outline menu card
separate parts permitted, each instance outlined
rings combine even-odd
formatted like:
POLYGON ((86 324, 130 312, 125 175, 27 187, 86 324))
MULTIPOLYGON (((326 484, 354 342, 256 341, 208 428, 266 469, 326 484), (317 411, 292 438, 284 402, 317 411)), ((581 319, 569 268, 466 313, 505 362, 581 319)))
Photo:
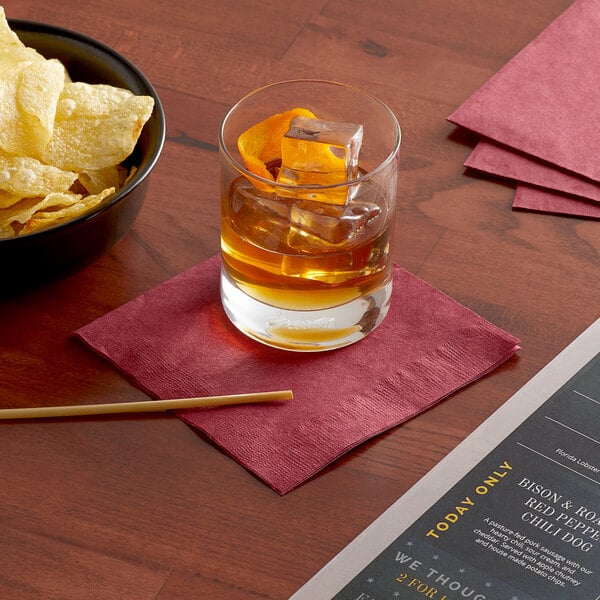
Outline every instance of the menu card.
POLYGON ((600 600, 600 319, 594 323, 341 552, 295 594, 290 600, 427 600, 461 600, 600 600))

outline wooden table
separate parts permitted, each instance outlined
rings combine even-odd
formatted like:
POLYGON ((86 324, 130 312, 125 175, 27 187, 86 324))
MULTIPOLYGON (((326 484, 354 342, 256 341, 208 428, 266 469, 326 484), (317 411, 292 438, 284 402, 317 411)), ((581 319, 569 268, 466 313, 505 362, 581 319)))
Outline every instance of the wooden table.
POLYGON ((600 225, 597 221, 512 211, 513 185, 466 173, 462 165, 476 140, 445 121, 453 110, 572 3, 568 0, 372 0, 313 0, 274 2, 131 0, 61 1, 9 0, 3 4, 8 16, 52 23, 83 32, 117 49, 140 67, 158 89, 168 118, 167 140, 142 211, 130 233, 108 254, 78 273, 0 304, 0 404, 5 407, 143 400, 147 397, 71 336, 72 331, 219 251, 217 128, 227 108, 243 94, 264 83, 303 76, 341 80, 369 90, 387 102, 397 114, 404 130, 395 258, 404 267, 522 340, 523 349, 505 365, 418 417, 362 445, 302 486, 282 498, 176 418, 167 414, 24 422, 0 425, 0 599, 85 600, 286 599, 600 315, 600 225))

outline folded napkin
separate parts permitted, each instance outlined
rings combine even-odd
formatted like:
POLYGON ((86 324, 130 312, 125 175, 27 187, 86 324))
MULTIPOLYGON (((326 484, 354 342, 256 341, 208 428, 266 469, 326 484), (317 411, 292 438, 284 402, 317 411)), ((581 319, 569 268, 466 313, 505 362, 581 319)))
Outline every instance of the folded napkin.
POLYGON ((476 146, 465 162, 465 166, 491 174, 563 193, 569 195, 573 195, 600 202, 600 183, 557 168, 551 164, 513 150, 490 140, 482 139, 476 146))
POLYGON ((589 201, 573 196, 569 196, 559 192, 555 192, 522 184, 517 185, 513 203, 513 207, 517 209, 523 209, 541 212, 575 216, 598 219, 600 218, 600 202, 589 201))
MULTIPOLYGON (((600 118, 600 87, 597 81, 600 64, 600 0, 578 0, 448 117, 449 121, 478 133, 484 137, 481 148, 477 147, 466 164, 483 171, 598 201, 598 184, 600 180, 600 163, 597 159, 600 145, 600 128, 593 126, 600 118)), ((579 204, 563 197, 557 205, 550 206, 552 212, 561 212, 556 208, 567 207, 571 214, 578 214, 579 204)), ((525 187, 520 195, 521 207, 528 206, 529 187, 525 187)))
POLYGON ((153 397, 162 399, 202 395, 215 395, 293 389, 293 401, 178 411, 177 416, 199 430, 252 473, 283 495, 358 444, 412 417, 506 361, 518 348, 519 341, 403 269, 395 266, 392 305, 382 325, 360 342, 342 349, 317 353, 297 353, 266 347, 239 333, 229 322, 222 309, 219 297, 220 258, 216 256, 186 271, 76 331, 75 335, 112 363, 153 397))
POLYGON ((520 183, 517 187, 512 207, 536 211, 595 218, 600 217, 600 184, 567 171, 555 167, 550 164, 487 139, 481 139, 465 162, 465 166, 490 174, 513 180, 520 183))

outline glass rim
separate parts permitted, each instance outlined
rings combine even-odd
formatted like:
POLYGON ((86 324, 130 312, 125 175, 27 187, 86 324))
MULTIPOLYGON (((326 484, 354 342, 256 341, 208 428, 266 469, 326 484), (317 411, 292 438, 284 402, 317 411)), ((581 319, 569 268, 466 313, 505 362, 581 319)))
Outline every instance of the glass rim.
POLYGON ((242 175, 247 178, 272 187, 291 190, 304 190, 308 191, 338 189, 351 187, 371 178, 387 167, 398 153, 400 147, 402 134, 400 125, 396 116, 389 106, 371 93, 349 84, 330 80, 320 79, 301 78, 280 81, 261 86, 246 94, 235 103, 227 112, 223 118, 218 133, 218 146, 232 166, 242 175), (296 83, 321 84, 333 85, 357 93, 370 99, 383 108, 391 119, 395 130, 395 138, 392 150, 388 154, 375 168, 363 174, 342 183, 328 184, 329 185, 311 184, 297 185, 277 182, 251 172, 231 154, 224 139, 224 130, 230 117, 240 105, 250 98, 268 89, 296 83))

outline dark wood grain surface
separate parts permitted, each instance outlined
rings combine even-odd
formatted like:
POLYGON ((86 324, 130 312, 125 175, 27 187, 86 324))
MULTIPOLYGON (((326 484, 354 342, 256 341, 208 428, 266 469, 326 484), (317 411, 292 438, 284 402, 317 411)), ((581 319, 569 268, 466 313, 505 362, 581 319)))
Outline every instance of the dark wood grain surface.
POLYGON ((0 424, 0 599, 65 600, 286 599, 600 315, 600 222, 511 210, 513 185, 464 172, 463 163, 476 140, 447 122, 445 117, 571 4, 570 0, 329 0, 277 1, 115 0, 75 1, 6 0, 7 16, 51 23, 83 32, 117 49, 137 65, 155 85, 167 112, 167 142, 152 177, 146 202, 131 232, 109 253, 78 273, 0 303, 0 406, 11 407, 143 400, 146 396, 70 336, 74 330, 215 253, 219 248, 217 129, 223 114, 238 98, 259 85, 288 78, 311 77, 340 80, 367 89, 387 102, 400 118, 403 136, 395 260, 402 266, 522 340, 523 349, 505 365, 420 416, 364 444, 288 495, 282 498, 177 419, 167 414, 88 418, 0 424))

